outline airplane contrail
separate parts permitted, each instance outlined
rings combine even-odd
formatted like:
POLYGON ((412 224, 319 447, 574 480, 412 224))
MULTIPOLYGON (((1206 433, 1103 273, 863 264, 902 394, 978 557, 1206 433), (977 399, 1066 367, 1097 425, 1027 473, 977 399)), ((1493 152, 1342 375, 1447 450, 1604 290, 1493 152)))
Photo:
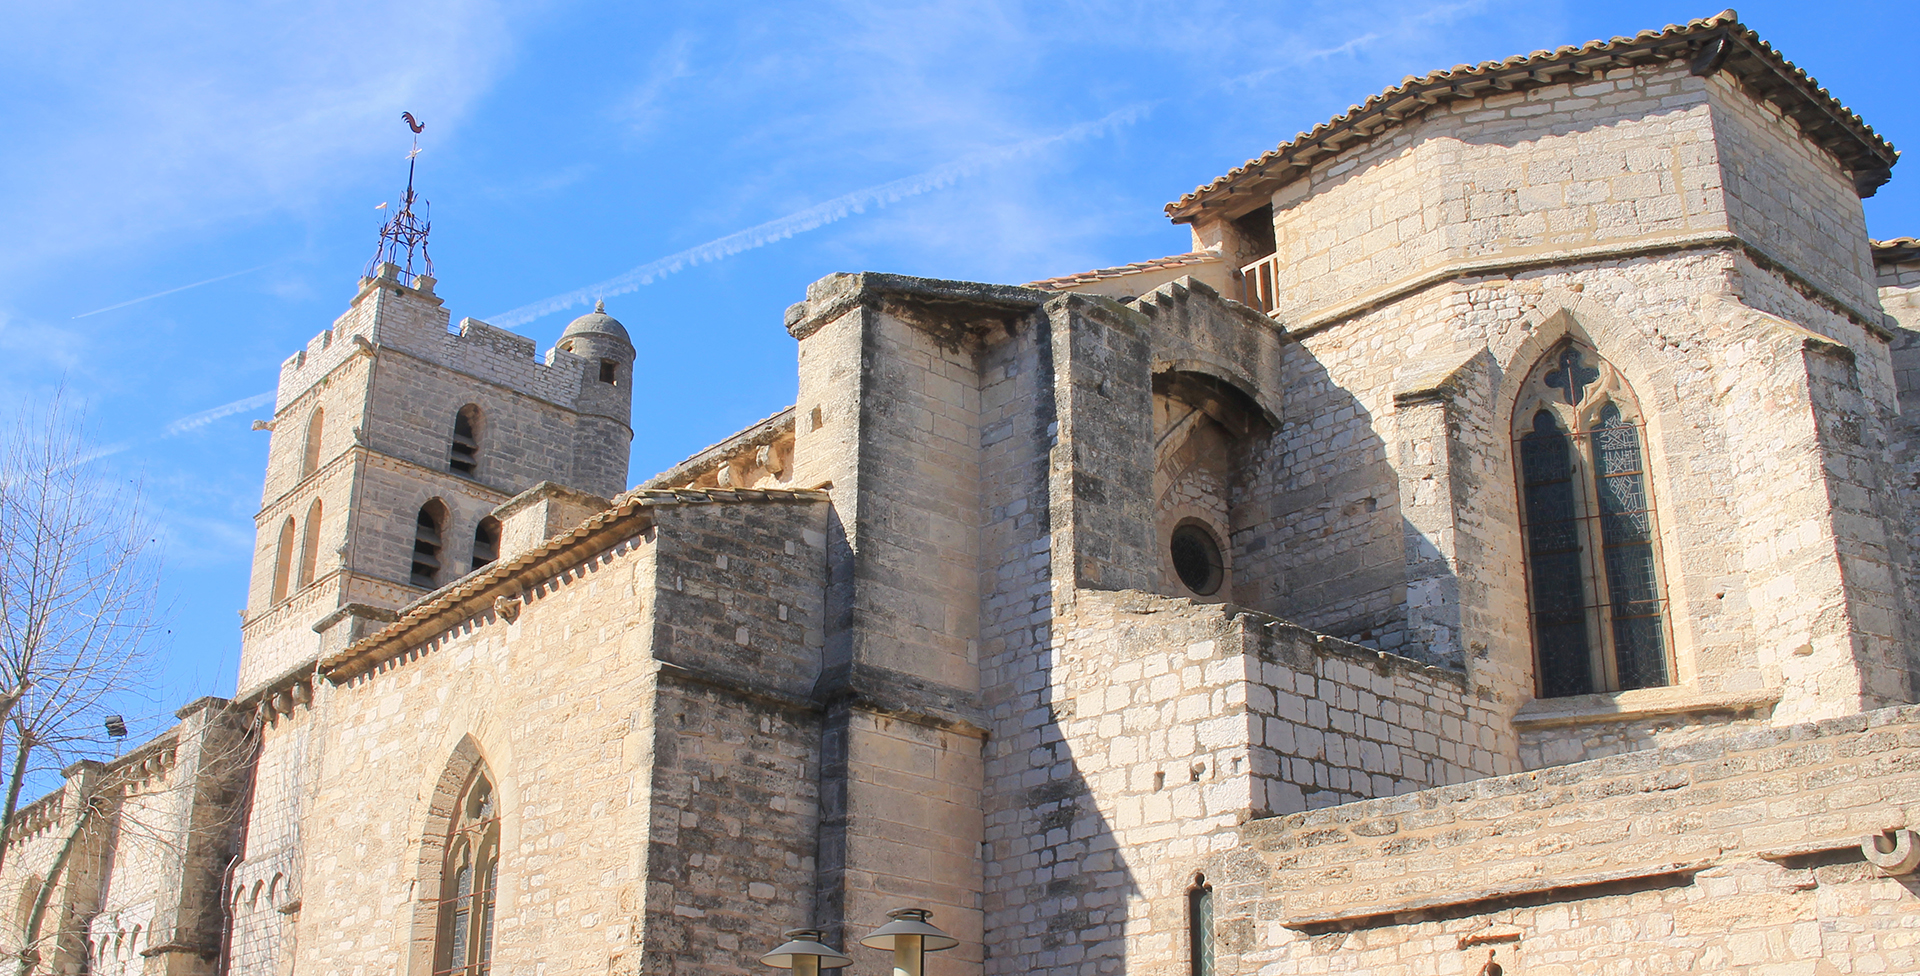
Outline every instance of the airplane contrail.
POLYGON ((182 291, 214 283, 258 271, 270 266, 270 263, 181 286, 80 314, 71 318, 79 319, 122 308, 182 291))
POLYGON ((852 192, 817 205, 652 261, 605 281, 530 303, 486 319, 491 324, 510 328, 600 298, 631 292, 678 271, 773 243, 865 211, 868 206, 878 207, 947 186, 977 171, 1027 155, 1055 144, 1102 135, 1109 129, 1133 123, 1146 113, 1153 103, 1140 103, 1117 110, 1098 120, 1078 124, 1056 134, 985 150, 918 174, 852 192))
POLYGON ((269 391, 180 418, 168 424, 163 430, 162 437, 170 437, 193 430, 230 415, 273 403, 277 392, 269 391))
MULTIPOLYGON (((230 415, 274 403, 276 395, 275 391, 269 391, 179 418, 167 424, 155 439, 170 438, 199 428, 230 415)), ((151 440, 135 440, 118 442, 100 447, 75 459, 73 465, 83 464, 121 453, 151 440)))

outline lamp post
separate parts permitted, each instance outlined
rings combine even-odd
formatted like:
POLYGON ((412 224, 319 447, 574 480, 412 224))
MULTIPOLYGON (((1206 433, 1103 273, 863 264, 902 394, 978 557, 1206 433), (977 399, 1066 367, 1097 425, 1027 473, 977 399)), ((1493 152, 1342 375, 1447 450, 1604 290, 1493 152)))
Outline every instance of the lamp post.
POLYGON ((762 962, 770 967, 793 970, 794 976, 819 976, 822 969, 836 969, 850 965, 852 960, 848 957, 822 943, 823 932, 816 929, 794 929, 782 933, 787 941, 760 958, 762 962))
POLYGON ((931 912, 925 909, 905 908, 888 912, 890 921, 860 941, 862 946, 893 951, 893 976, 923 976, 924 957, 927 952, 944 950, 959 945, 957 940, 928 922, 931 912))

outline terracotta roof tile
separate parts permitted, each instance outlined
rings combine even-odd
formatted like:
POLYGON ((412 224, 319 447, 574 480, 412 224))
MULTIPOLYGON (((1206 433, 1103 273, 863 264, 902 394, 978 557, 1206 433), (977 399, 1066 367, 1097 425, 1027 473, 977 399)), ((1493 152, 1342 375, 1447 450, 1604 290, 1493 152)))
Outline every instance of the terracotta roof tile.
POLYGON ((1698 74, 1722 69, 1733 71, 1762 97, 1780 102, 1807 134, 1833 152, 1854 175, 1856 189, 1864 198, 1885 182, 1898 156, 1895 148, 1812 79, 1739 21, 1731 8, 1711 17, 1638 34, 1438 71, 1406 80, 1166 205, 1166 211, 1175 222, 1191 222, 1223 195, 1269 192, 1305 173, 1316 159, 1381 134, 1445 101, 1478 98, 1487 93, 1537 88, 1598 70, 1659 60, 1693 59, 1698 74))
POLYGON ((1912 237, 1901 237, 1885 240, 1874 240, 1869 242, 1875 263, 1903 263, 1920 259, 1920 239, 1912 237))
POLYGON ((1125 277, 1157 270, 1214 263, 1223 259, 1215 251, 1196 251, 1108 268, 1098 269, 1025 283, 1024 287, 1059 290, 1099 280, 1125 277))

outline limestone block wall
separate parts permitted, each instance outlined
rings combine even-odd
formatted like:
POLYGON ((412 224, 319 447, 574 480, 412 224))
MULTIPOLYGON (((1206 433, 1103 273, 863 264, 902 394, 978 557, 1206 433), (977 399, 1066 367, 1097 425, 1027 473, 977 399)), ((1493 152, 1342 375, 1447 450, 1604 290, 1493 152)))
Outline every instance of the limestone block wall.
MULTIPOLYGON (((542 851, 543 874, 573 879, 574 890, 556 908, 594 913, 597 907, 579 896, 599 885, 620 880, 619 902, 598 913, 522 927, 512 935, 524 958, 538 959, 549 971, 750 975, 760 968, 757 957, 777 944, 780 930, 811 924, 818 799, 819 718, 808 709, 746 698, 722 688, 663 675, 644 721, 653 741, 646 759, 651 781, 642 783, 651 809, 641 835, 615 838, 595 830, 578 836, 589 846, 643 853, 641 881, 581 871, 563 850, 542 851), (563 963, 544 940, 570 938, 569 929, 602 927, 604 943, 591 949, 593 962, 563 963)), ((608 807, 607 797, 580 800, 608 807)))
POLYGON ((444 585, 471 572, 475 529, 480 522, 511 497, 450 473, 415 466, 390 457, 368 452, 358 465, 355 503, 345 563, 352 573, 401 585, 418 594, 410 579, 418 513, 428 501, 438 499, 448 513, 441 530, 439 585, 444 585))
POLYGON ((1177 952, 1181 928, 1150 921, 1183 902, 1192 858, 1214 849, 1249 819, 1460 782, 1517 768, 1510 732, 1500 733, 1492 706, 1467 688, 1463 675, 1324 638, 1246 611, 1139 593, 1083 590, 1055 620, 1055 646, 1042 684, 1009 700, 1027 724, 1026 735, 990 744, 985 905, 996 946, 987 973, 1123 968, 1129 972, 1174 972, 1184 965, 1177 952))
POLYGON ((260 514, 248 615, 243 626, 244 651, 240 665, 239 688, 244 692, 312 659, 318 644, 311 625, 341 605, 357 601, 390 608, 409 603, 422 592, 411 583, 410 573, 418 512, 427 501, 438 498, 448 511, 441 533, 439 584, 445 585, 471 570, 476 526, 509 496, 449 472, 415 465, 393 456, 355 447, 260 514), (283 524, 288 517, 296 522, 288 597, 278 605, 271 601, 283 524), (317 549, 312 580, 302 585, 309 545, 317 549), (315 500, 321 505, 321 524, 316 534, 309 524, 315 500))
POLYGON ((348 449, 311 477, 302 480, 297 487, 262 508, 256 516, 256 545, 247 598, 250 618, 265 613, 276 605, 273 598, 284 525, 290 518, 295 525, 287 566, 287 597, 291 597, 338 571, 343 563, 339 549, 347 537, 354 498, 354 481, 361 468, 358 452, 348 449), (311 524, 319 504, 320 528, 316 534, 311 524))
MULTIPOLYGON (((1182 866, 1212 884, 1220 972, 1477 973, 1491 955, 1508 973, 1691 971, 1748 974, 1800 971, 1905 972, 1920 966, 1920 936, 1911 923, 1912 877, 1889 877, 1863 862, 1861 837, 1914 824, 1919 782, 1909 758, 1920 741, 1920 710, 1907 706, 1814 723, 1753 730, 1674 749, 1644 752, 1249 823, 1232 844, 1194 855, 1182 866)), ((1176 909, 1156 916, 1167 926, 1185 921, 1176 909)))
POLYGON ((969 692, 977 690, 977 523, 975 514, 979 501, 980 377, 973 350, 963 343, 964 334, 942 337, 911 322, 916 310, 855 307, 816 325, 802 344, 795 463, 801 485, 829 481, 849 505, 838 509, 847 550, 844 570, 835 570, 832 613, 842 618, 829 625, 829 667, 868 663, 969 692))
MULTIPOLYGON (((1854 637, 1886 633, 1885 560, 1867 543, 1885 511, 1869 494, 1880 476, 1867 464, 1836 460, 1871 452, 1849 440, 1848 417, 1873 418, 1872 402, 1845 403, 1848 388, 1871 391, 1888 370, 1870 331, 1799 291, 1763 288, 1767 278, 1737 253, 1707 252, 1579 263, 1442 284, 1322 327, 1298 331, 1286 349, 1286 403, 1275 455, 1256 469, 1246 497, 1268 529, 1266 553, 1236 552, 1236 573, 1262 576, 1267 593, 1236 589, 1236 599, 1318 631, 1402 654, 1454 656, 1511 711, 1533 697, 1532 663, 1510 441, 1512 386, 1563 335, 1581 336, 1624 373, 1644 405, 1654 408, 1647 433, 1679 686, 1764 709, 1786 701, 1781 719, 1857 709, 1869 671, 1885 674, 1888 642, 1854 637), (1769 296, 1764 303, 1854 342, 1855 380, 1829 371, 1822 332, 1730 300, 1740 290, 1769 296), (1847 544, 1863 557, 1851 591, 1840 560, 1847 544), (1835 493, 1848 521, 1835 527, 1835 493)), ((1619 729, 1639 723, 1628 739, 1645 745, 1663 722, 1636 717, 1635 692, 1594 704, 1593 721, 1619 729)), ((1530 731, 1534 751, 1556 736, 1588 737, 1563 729, 1530 731)))
POLYGON ((1876 303, 1874 274, 1862 205, 1851 178, 1829 151, 1808 140, 1775 103, 1758 99, 1730 72, 1720 72, 1706 79, 1728 226, 1753 246, 1859 313, 1870 312, 1876 303))
MULTIPOLYGON (((14 954, 26 948, 25 929, 34 900, 48 880, 61 847, 75 831, 83 797, 93 793, 101 766, 94 762, 53 792, 31 803, 23 802, 16 815, 16 832, 0 880, 0 909, 5 909, 6 927, 0 931, 0 945, 14 954)), ((52 965, 79 968, 89 956, 88 925, 99 905, 102 862, 111 825, 97 817, 92 825, 82 829, 67 868, 51 882, 53 888, 34 948, 52 965)), ((129 916, 134 925, 144 925, 148 916, 136 912, 129 916)), ((150 946, 145 927, 140 928, 141 948, 150 946)))
POLYGON ((0 888, 0 943, 11 953, 21 949, 33 900, 54 869, 62 846, 72 839, 73 851, 55 881, 36 945, 44 963, 61 972, 89 971, 116 974, 213 974, 222 935, 221 877, 231 858, 238 829, 237 782, 251 753, 241 723, 224 700, 204 697, 179 712, 182 723, 109 763, 82 761, 69 767, 63 789, 21 807, 0 888), (95 812, 81 826, 78 815, 89 799, 95 812))
POLYGON ((1055 415, 1051 447, 1049 502, 1056 598, 1064 602, 1076 588, 1155 590, 1159 575, 1153 492, 1152 403, 1151 344, 1151 331, 1143 317, 1110 300, 1071 295, 1053 301, 1049 307, 1049 354, 1055 415))
MULTIPOLYGON (((1903 620, 1907 633, 1920 632, 1920 494, 1912 487, 1920 483, 1920 397, 1920 279, 1920 262, 1904 245, 1912 242, 1906 240, 1875 245, 1880 303, 1892 320, 1889 355, 1899 416, 1888 424, 1889 484, 1900 489, 1893 498, 1901 513, 1893 539, 1906 553, 1895 569, 1905 612, 1903 620)), ((1920 648, 1907 647, 1909 673, 1920 673, 1920 648)))
MULTIPOLYGON (((357 588, 351 578, 336 570, 312 585, 297 590, 281 603, 246 616, 241 627, 243 651, 238 672, 238 688, 243 696, 263 683, 311 660, 320 645, 311 625, 351 598, 343 595, 357 588)), ((414 588, 390 585, 394 598, 405 592, 418 593, 414 588)), ((405 600, 382 600, 379 605, 396 606, 405 600)))
POLYGON ((735 502, 630 516, 632 534, 525 583, 513 612, 483 609, 447 628, 422 634, 396 658, 316 688, 307 769, 316 781, 300 824, 300 892, 294 968, 326 970, 358 966, 423 973, 430 967, 438 870, 428 811, 448 776, 462 782, 473 762, 485 762, 501 797, 502 855, 493 959, 501 967, 633 972, 648 967, 746 971, 782 929, 807 923, 818 815, 806 785, 817 781, 818 725, 806 701, 780 688, 780 674, 799 646, 818 646, 824 509, 818 502, 735 502), (369 783, 387 784, 385 794, 368 797, 369 783))
MULTIPOLYGON (((1900 326, 1908 330, 1920 329, 1920 258, 1909 257, 1903 260, 1889 260, 1876 265, 1876 284, 1880 301, 1885 312, 1893 317, 1900 326)), ((1900 388, 1903 393, 1917 386, 1903 375, 1900 388)), ((1910 348, 1910 344, 1902 343, 1901 348, 1910 348)))
MULTIPOLYGON (((857 707, 829 706, 822 727, 821 876, 814 916, 829 929, 829 941, 855 958, 847 976, 884 976, 893 972, 890 954, 858 947, 859 938, 886 923, 888 910, 911 906, 932 909, 932 921, 961 941, 959 946, 927 957, 928 976, 972 976, 981 972, 983 954, 1001 951, 984 943, 988 935, 981 910, 983 742, 976 728, 939 728, 928 722, 857 707)), ((996 931, 993 946, 1004 944, 996 931)))
POLYGON ((356 353, 359 348, 348 342, 339 348, 313 349, 307 365, 296 368, 298 389, 282 392, 283 400, 276 407, 263 489, 263 509, 280 501, 310 476, 305 465, 315 410, 322 411, 316 458, 321 469, 332 465, 356 443, 355 428, 365 430, 366 390, 371 378, 372 357, 356 353))
MULTIPOLYGON (((375 360, 366 442, 369 447, 435 470, 446 471, 456 415, 466 403, 480 407, 476 472, 471 480, 511 494, 546 479, 607 497, 625 488, 627 442, 592 447, 579 443, 583 420, 573 411, 575 396, 558 403, 518 393, 491 373, 470 374, 434 360, 383 351, 375 360), (600 468, 589 459, 610 448, 621 469, 616 473, 600 468)), ((523 343, 530 358, 533 343, 511 336, 523 343)), ((466 341, 449 335, 448 341, 466 341)))
POLYGON ((281 976, 293 958, 295 931, 304 893, 303 824, 313 810, 313 794, 318 785, 319 757, 314 744, 321 734, 311 710, 311 684, 308 702, 283 714, 272 708, 261 708, 258 750, 249 791, 242 858, 234 869, 226 895, 233 922, 228 944, 229 967, 234 976, 281 976))
POLYGON ((655 591, 651 643, 655 658, 698 673, 728 676, 744 686, 796 697, 809 695, 820 674, 820 649, 824 640, 822 592, 818 573, 795 570, 823 570, 827 506, 712 505, 664 506, 654 513, 655 591))
POLYGON ((1458 262, 1513 258, 1726 231, 1727 219, 1706 83, 1681 65, 1667 64, 1615 69, 1593 78, 1437 107, 1415 121, 1349 150, 1274 194, 1279 314, 1290 320, 1385 293, 1458 262))
POLYGON ((423 277, 410 286, 390 277, 362 279, 349 310, 283 365, 276 413, 340 362, 365 350, 357 336, 374 345, 385 346, 548 403, 573 408, 583 388, 581 377, 591 368, 597 376, 598 363, 555 349, 544 363, 535 356, 535 345, 524 337, 471 318, 463 319, 458 330, 449 330, 450 316, 434 290, 435 280, 423 277))
MULTIPOLYGON (((829 528, 827 669, 816 691, 826 702, 820 921, 836 939, 875 927, 904 900, 924 903, 954 932, 980 932, 978 851, 981 832, 981 744, 989 720, 981 698, 983 669, 997 676, 1016 655, 1046 641, 1051 613, 1047 453, 1055 435, 1047 325, 1036 314, 1048 294, 1027 290, 864 274, 824 279, 789 314, 788 327, 800 340, 800 389, 795 411, 794 482, 833 484, 836 520, 829 528)), ((940 973, 978 972, 978 949, 963 948, 936 958, 940 973)), ((858 959, 855 972, 885 972, 885 959, 858 959)))
POLYGON ((438 899, 438 868, 425 853, 428 807, 436 785, 467 737, 492 774, 503 816, 495 958, 497 965, 531 967, 541 940, 545 951, 602 970, 635 932, 641 912, 642 846, 647 824, 652 682, 645 628, 628 625, 647 619, 652 590, 646 546, 631 546, 534 586, 516 623, 488 613, 428 640, 397 664, 337 686, 322 681, 316 691, 308 773, 315 779, 310 805, 298 813, 303 904, 297 920, 295 970, 362 967, 424 973, 431 967, 432 900, 438 899), (370 783, 385 787, 377 797, 367 795, 370 783), (387 770, 411 770, 407 777, 390 777, 387 770))
POLYGON ((995 736, 1020 734, 1015 726, 1000 723, 998 708, 1010 689, 1029 679, 1036 649, 1049 644, 1054 608, 1048 466, 1058 429, 1052 398, 1053 384, 1047 333, 1030 327, 982 351, 980 547, 979 666, 984 708, 996 719, 995 736))

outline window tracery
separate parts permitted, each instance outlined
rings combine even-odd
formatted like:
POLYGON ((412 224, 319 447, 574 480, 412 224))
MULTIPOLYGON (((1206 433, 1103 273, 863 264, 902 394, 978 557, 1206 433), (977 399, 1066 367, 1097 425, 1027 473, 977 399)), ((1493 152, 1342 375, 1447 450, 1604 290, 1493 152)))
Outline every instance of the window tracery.
POLYGON ((441 896, 433 976, 486 976, 490 971, 499 856, 499 822, 492 785, 484 771, 477 771, 470 781, 451 824, 441 878, 441 896))
POLYGON ((1545 698, 1669 685, 1672 677, 1655 508, 1645 465, 1644 426, 1636 398, 1619 372, 1584 344, 1567 339, 1540 361, 1524 385, 1514 413, 1514 435, 1538 694, 1545 698))

